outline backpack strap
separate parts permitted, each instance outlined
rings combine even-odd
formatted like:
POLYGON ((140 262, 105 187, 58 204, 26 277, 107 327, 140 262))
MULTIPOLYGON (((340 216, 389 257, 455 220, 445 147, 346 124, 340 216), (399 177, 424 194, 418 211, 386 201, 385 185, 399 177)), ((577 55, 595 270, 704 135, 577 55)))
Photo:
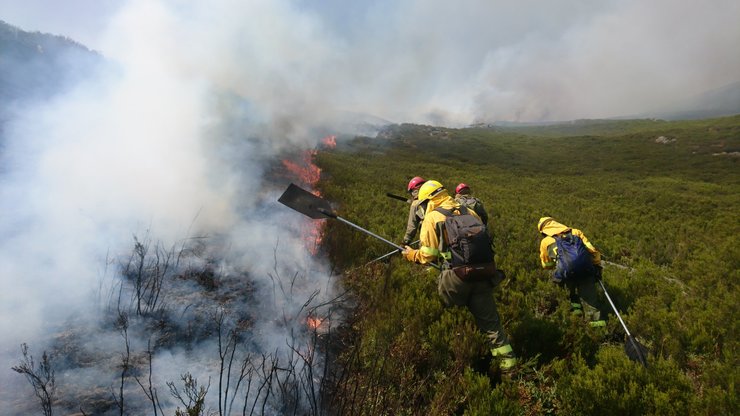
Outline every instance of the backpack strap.
MULTIPOLYGON (((559 240, 572 241, 572 234, 570 230, 567 231, 553 236, 552 237, 556 240, 559 240)), ((553 259, 559 258, 561 254, 557 248, 557 242, 553 243, 554 247, 555 247, 553 252, 554 256, 553 259)))
POLYGON ((559 239, 567 239, 572 238, 572 234, 571 230, 568 230, 568 231, 557 234, 553 236, 554 238, 559 239))
MULTIPOLYGON (((444 228, 444 221, 440 223, 442 228, 437 227, 435 231, 439 234, 439 245, 438 249, 440 254, 440 258, 442 263, 442 267, 446 269, 450 268, 451 253, 447 245, 444 228)), ((450 210, 439 207, 437 207, 433 210, 442 214, 446 217, 451 217, 455 215, 454 210, 450 210)), ((460 215, 467 214, 467 209, 461 205, 458 209, 460 215)))
MULTIPOLYGON (((449 210, 439 207, 438 207, 433 210, 441 213, 447 217, 454 215, 453 210, 449 210)), ((468 208, 463 205, 461 205, 457 210, 459 211, 460 215, 464 215, 468 213, 468 208)))
POLYGON ((466 195, 465 195, 461 198, 464 206, 473 206, 480 202, 481 201, 477 198, 472 196, 466 195))
POLYGON ((440 207, 438 207, 433 210, 441 213, 447 217, 453 215, 453 212, 450 210, 444 209, 440 207))

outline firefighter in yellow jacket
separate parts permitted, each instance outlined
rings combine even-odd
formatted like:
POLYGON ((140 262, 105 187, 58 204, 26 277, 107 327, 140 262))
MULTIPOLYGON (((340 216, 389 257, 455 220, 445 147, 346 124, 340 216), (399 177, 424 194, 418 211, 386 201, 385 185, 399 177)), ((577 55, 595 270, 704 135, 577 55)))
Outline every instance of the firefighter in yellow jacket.
POLYGON ((572 279, 567 279, 561 282, 561 277, 558 269, 553 274, 553 281, 564 284, 568 288, 571 305, 571 311, 575 314, 583 315, 589 320, 592 327, 601 327, 606 326, 607 309, 605 304, 598 296, 596 286, 597 280, 601 278, 601 255, 597 248, 591 243, 581 230, 565 226, 550 217, 542 217, 538 223, 538 229, 543 237, 540 243, 539 253, 541 265, 544 269, 557 269, 561 254, 558 250, 556 239, 571 235, 579 238, 589 253, 592 266, 587 272, 572 279))
MULTIPOLYGON (((517 365, 513 350, 505 333, 494 300, 492 279, 463 281, 445 262, 451 258, 451 253, 444 239, 439 237, 444 233, 445 214, 434 209, 439 208, 450 211, 460 208, 460 205, 451 198, 443 186, 437 181, 431 180, 424 183, 420 189, 418 197, 419 201, 428 201, 425 215, 421 225, 420 238, 420 248, 416 250, 406 245, 403 256, 409 261, 421 264, 436 263, 442 267, 438 279, 438 292, 446 306, 466 306, 474 316, 478 329, 487 336, 491 346, 491 356, 500 358, 499 365, 502 370, 508 370, 517 365)), ((480 219, 471 209, 470 214, 480 219)))

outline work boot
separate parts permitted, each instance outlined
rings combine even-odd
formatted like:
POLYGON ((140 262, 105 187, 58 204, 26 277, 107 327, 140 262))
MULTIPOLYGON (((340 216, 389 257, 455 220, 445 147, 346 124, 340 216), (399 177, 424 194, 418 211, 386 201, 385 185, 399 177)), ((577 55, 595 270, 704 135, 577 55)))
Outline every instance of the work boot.
POLYGON ((507 372, 513 370, 517 363, 517 359, 514 355, 513 350, 510 344, 505 344, 505 345, 491 350, 491 353, 494 358, 498 358, 499 363, 499 367, 502 372, 507 372))
POLYGON ((518 361, 516 357, 508 357, 506 358, 501 358, 499 364, 499 368, 500 368, 502 372, 509 372, 513 371, 518 363, 518 361))
POLYGON ((498 385, 505 379, 509 380, 515 375, 519 364, 517 359, 513 357, 508 358, 499 358, 492 361, 488 371, 488 377, 492 386, 498 385))
POLYGON ((579 303, 577 303, 571 302, 571 314, 576 315, 582 315, 583 313, 582 305, 579 303))
POLYGON ((472 368, 475 371, 481 374, 488 374, 493 358, 492 354, 486 354, 482 357, 480 357, 473 363, 472 368))

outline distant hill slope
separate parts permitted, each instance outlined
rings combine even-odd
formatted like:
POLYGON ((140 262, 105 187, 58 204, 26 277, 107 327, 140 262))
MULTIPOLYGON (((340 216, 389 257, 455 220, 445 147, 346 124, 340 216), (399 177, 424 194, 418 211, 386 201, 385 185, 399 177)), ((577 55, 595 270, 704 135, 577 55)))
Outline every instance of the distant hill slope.
POLYGON ((657 113, 652 116, 668 120, 689 119, 695 119, 740 114, 740 81, 738 81, 722 87, 707 91, 693 97, 681 104, 671 111, 667 111, 664 113, 657 113))
POLYGON ((735 115, 727 117, 722 117, 720 121, 713 118, 701 119, 673 120, 677 122, 654 118, 630 119, 596 119, 578 120, 556 123, 500 123, 470 126, 475 129, 524 134, 533 136, 554 137, 597 135, 602 136, 616 136, 640 133, 652 133, 659 135, 674 134, 677 129, 692 128, 711 128, 717 124, 736 123, 740 115, 735 115))
POLYGON ((102 56, 69 38, 36 32, 27 32, 0 20, 0 123, 5 121, 14 104, 35 100, 49 98, 88 76, 98 63, 102 62, 102 56))
POLYGON ((593 126, 598 124, 596 132, 610 134, 617 133, 633 126, 623 124, 623 121, 628 121, 633 125, 637 120, 644 126, 665 121, 696 120, 740 115, 740 80, 732 83, 685 98, 663 108, 633 114, 615 115, 602 119, 571 120, 563 121, 546 120, 542 121, 517 121, 497 120, 492 122, 486 121, 470 125, 476 128, 534 128, 543 132, 549 136, 563 133, 563 126, 575 126, 580 129, 585 125, 593 126), (605 131, 600 128, 608 125, 616 126, 616 130, 605 131), (557 126, 558 133, 553 133, 552 126, 557 126))

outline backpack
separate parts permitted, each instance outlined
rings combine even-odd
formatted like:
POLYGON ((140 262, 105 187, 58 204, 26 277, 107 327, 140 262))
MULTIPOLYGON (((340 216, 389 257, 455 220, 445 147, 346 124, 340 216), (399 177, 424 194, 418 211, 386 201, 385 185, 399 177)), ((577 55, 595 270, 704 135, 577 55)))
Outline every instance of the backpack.
POLYGON ((456 214, 452 211, 441 208, 434 209, 445 216, 443 238, 451 253, 451 257, 448 261, 448 265, 461 280, 485 280, 494 276, 496 269, 493 250, 491 244, 491 239, 487 229, 480 219, 472 215, 467 207, 461 206, 458 210, 460 214, 456 214))
POLYGON ((487 223, 487 214, 484 209, 481 201, 477 198, 472 196, 466 195, 460 195, 457 201, 462 205, 468 208, 473 210, 481 219, 481 220, 485 226, 487 223))
POLYGON ((556 280, 561 281, 573 280, 593 274, 594 270, 591 253, 586 247, 581 238, 570 232, 554 236, 557 249, 557 256, 556 269, 553 276, 556 280))

